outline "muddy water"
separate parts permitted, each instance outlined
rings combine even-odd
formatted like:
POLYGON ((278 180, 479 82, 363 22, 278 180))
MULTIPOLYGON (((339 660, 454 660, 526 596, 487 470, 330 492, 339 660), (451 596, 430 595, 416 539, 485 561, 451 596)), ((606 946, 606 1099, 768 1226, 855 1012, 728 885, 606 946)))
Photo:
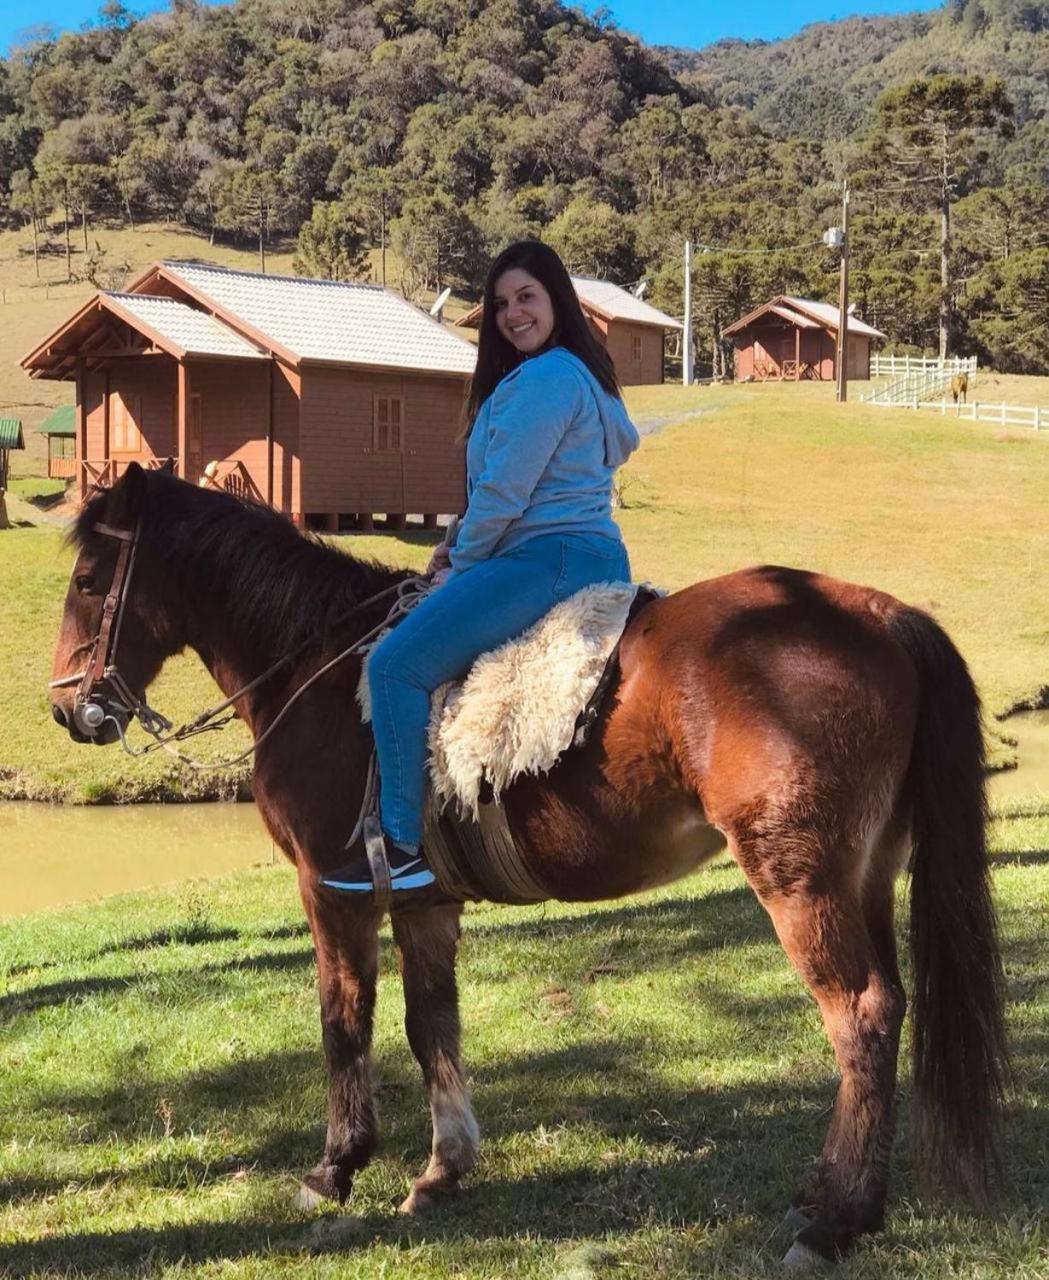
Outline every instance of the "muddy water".
POLYGON ((0 918, 12 917, 51 906, 94 899, 125 890, 205 876, 271 861, 274 851, 253 804, 217 804, 102 806, 57 806, 8 802, 0 804, 0 918))
POLYGON ((989 793, 992 800, 1018 796, 1032 796, 1049 797, 1049 709, 1017 714, 1004 721, 1001 727, 1004 733, 1018 741, 1019 768, 992 775, 989 784, 989 793))
MULTIPOLYGON (((0 918, 12 917, 51 906, 87 900, 126 890, 204 876, 281 859, 274 852, 253 804, 226 804, 106 806, 55 806, 0 802, 0 918)), ((1013 716, 1002 727, 1019 741, 1019 768, 994 775, 989 781, 992 800, 1015 796, 1049 796, 1049 710, 1013 716)))

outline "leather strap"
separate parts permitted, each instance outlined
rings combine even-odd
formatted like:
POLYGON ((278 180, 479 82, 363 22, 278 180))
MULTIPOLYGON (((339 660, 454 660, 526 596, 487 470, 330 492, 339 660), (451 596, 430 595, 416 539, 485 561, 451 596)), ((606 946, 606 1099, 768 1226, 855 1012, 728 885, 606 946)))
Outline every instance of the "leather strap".
POLYGON ((362 829, 365 852, 369 863, 374 887, 374 901, 378 910, 385 912, 390 908, 392 894, 390 874, 384 838, 378 816, 372 814, 365 818, 362 829))

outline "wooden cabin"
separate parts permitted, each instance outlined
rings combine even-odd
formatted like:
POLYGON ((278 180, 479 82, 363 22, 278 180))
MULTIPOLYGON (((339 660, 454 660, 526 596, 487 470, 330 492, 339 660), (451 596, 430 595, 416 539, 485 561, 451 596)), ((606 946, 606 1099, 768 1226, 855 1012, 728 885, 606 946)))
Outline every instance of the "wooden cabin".
POLYGON ((37 429, 38 433, 46 436, 48 447, 48 478, 74 478, 77 473, 76 446, 76 408, 74 404, 64 404, 56 408, 37 429))
POLYGON ((9 464, 9 458, 11 450, 23 450, 25 446, 21 419, 9 417, 0 417, 0 494, 8 488, 9 464))
MULTIPOLYGON (((840 320, 838 307, 828 303, 780 295, 725 328, 724 337, 731 337, 735 350, 735 381, 800 380, 836 380, 836 347, 840 320)), ((886 336, 850 313, 846 335, 847 351, 847 379, 869 379, 871 342, 886 336)))
POLYGON ((210 483, 284 510, 299 524, 320 529, 369 528, 378 512, 397 528, 409 512, 423 514, 427 524, 466 508, 464 448, 458 437, 466 384, 476 361, 472 344, 420 311, 399 295, 379 286, 264 275, 189 262, 161 262, 148 270, 123 293, 99 292, 21 361, 30 376, 75 383, 75 472, 82 497, 92 484, 111 484, 133 460, 150 467, 174 457, 178 474, 194 483, 210 483))
POLYGON ((9 459, 11 451, 25 449, 21 419, 6 417, 0 419, 0 529, 7 528, 9 523, 7 515, 5 497, 9 475, 9 459))
MULTIPOLYGON (((665 342, 667 331, 682 330, 680 323, 622 288, 608 281, 573 275, 571 279, 584 313, 594 334, 610 353, 620 382, 623 386, 660 384, 664 382, 665 342)), ((460 326, 478 328, 483 307, 479 304, 456 322, 460 326)))

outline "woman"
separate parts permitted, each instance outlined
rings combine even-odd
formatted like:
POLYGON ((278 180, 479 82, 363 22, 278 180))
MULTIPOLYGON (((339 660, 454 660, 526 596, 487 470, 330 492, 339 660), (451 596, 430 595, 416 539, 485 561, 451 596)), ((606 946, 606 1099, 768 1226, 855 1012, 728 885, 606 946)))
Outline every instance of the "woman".
MULTIPOLYGON (((497 257, 485 284, 477 363, 467 402, 468 507, 449 548, 440 547, 430 566, 435 587, 371 653, 368 674, 380 779, 380 817, 394 891, 413 890, 435 882, 420 848, 425 789, 427 727, 431 692, 444 682, 464 675, 477 657, 528 628, 562 600, 590 584, 630 580, 628 556, 611 513, 612 475, 638 445, 638 435, 623 406, 611 358, 590 331, 565 267, 553 250, 535 240, 512 244, 497 257)), ((328 887, 366 893, 374 891, 363 847, 351 863, 322 879, 328 887)))

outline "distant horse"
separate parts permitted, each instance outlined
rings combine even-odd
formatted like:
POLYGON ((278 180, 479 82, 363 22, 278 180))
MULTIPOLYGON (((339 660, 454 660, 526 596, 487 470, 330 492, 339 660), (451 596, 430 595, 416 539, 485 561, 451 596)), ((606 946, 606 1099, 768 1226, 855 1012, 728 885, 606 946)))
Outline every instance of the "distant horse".
MULTIPOLYGON (((725 844, 769 915, 784 949, 817 1000, 842 1076, 821 1163, 793 1200, 791 1264, 842 1256, 857 1236, 881 1226, 886 1200, 899 1036, 905 1008, 893 929, 893 880, 908 861, 912 872, 914 1118, 917 1149, 933 1177, 977 1196, 982 1192, 1006 1065, 1000 969, 984 839, 983 750, 977 696, 959 653, 933 619, 877 591, 796 570, 766 566, 703 582, 644 606, 623 635, 619 679, 587 745, 568 752, 547 776, 521 778, 504 794, 508 821, 535 877, 563 901, 613 898, 666 883, 691 871, 725 844)), ((75 526, 76 558, 56 652, 53 714, 77 741, 112 742, 169 656, 191 646, 229 695, 284 655, 289 663, 237 699, 237 711, 258 739, 308 676, 381 620, 388 605, 371 597, 408 575, 356 560, 298 532, 275 512, 132 465, 116 487, 91 497, 75 526)), ((328 1132, 323 1157, 303 1181, 305 1196, 345 1199, 377 1142, 369 1061, 381 916, 372 903, 320 887, 318 874, 338 863, 363 793, 371 740, 355 709, 360 660, 352 656, 308 690, 256 753, 253 792, 271 835, 294 863, 315 946, 329 1084, 328 1132)), ((422 1069, 433 1117, 432 1158, 402 1207, 411 1212, 453 1191, 476 1162, 478 1134, 460 1058, 455 962, 462 904, 435 891, 392 912, 405 992, 407 1037, 422 1069)))
POLYGON ((956 374, 952 377, 950 386, 953 401, 957 406, 960 399, 963 403, 967 403, 968 374, 963 372, 956 374))

